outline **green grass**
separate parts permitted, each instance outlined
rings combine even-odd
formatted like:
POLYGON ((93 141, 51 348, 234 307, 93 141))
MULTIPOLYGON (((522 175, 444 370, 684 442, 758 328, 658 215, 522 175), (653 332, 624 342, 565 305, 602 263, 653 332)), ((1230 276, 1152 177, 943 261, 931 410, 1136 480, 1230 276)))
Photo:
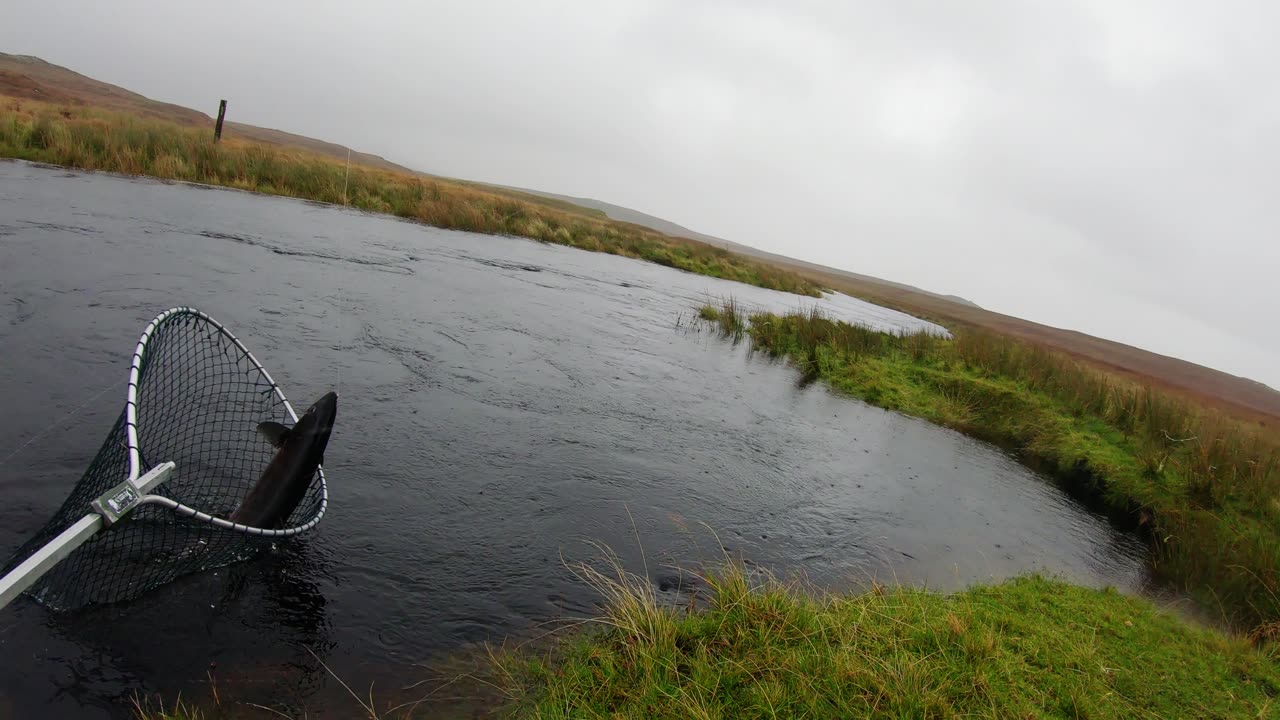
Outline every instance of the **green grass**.
MULTIPOLYGON (((592 628, 561 632, 554 643, 496 649, 467 661, 463 674, 437 678, 432 700, 382 712, 359 698, 328 711, 363 718, 440 717, 559 718, 951 718, 974 717, 1051 718, 1274 718, 1280 689, 1280 647, 1262 646, 1193 623, 1142 599, 1032 575, 947 595, 910 587, 881 587, 850 596, 825 593, 729 563, 699 580, 694 604, 677 608, 659 601, 648 578, 622 572, 614 559, 605 573, 585 564, 574 569, 605 599, 592 628)), ((138 720, 188 720, 258 717, 233 700, 202 711, 181 702, 168 712, 137 704, 138 720)))
POLYGON ((1142 526, 1153 539, 1155 570, 1165 579, 1185 589, 1229 623, 1249 627, 1280 621, 1280 444, 1273 431, 1245 423, 1171 395, 1103 373, 1043 347, 984 332, 959 330, 953 340, 925 333, 893 335, 830 320, 815 312, 779 316, 766 314, 745 318, 738 307, 704 308, 700 317, 714 321, 724 333, 747 333, 754 348, 791 361, 803 373, 872 404, 917 416, 1017 450, 1053 471, 1073 489, 1101 501, 1112 514, 1142 526))
POLYGON ((641 259, 694 273, 803 295, 818 296, 821 288, 801 276, 704 243, 668 236, 633 224, 612 221, 591 210, 570 211, 568 203, 539 199, 515 191, 491 190, 459 181, 413 176, 352 165, 348 178, 344 164, 313 153, 226 138, 215 145, 209 130, 85 107, 63 107, 0 97, 0 156, 81 168, 227 186, 252 191, 348 205, 368 211, 386 213, 443 228, 522 237, 641 259))
POLYGON ((507 692, 506 716, 544 718, 903 718, 1022 717, 1098 718, 1275 717, 1280 675, 1275 653, 1162 612, 1146 600, 1032 576, 947 595, 909 588, 877 589, 854 596, 823 595, 748 575, 734 565, 706 579, 705 607, 693 611, 661 607, 645 578, 597 575, 593 580, 607 598, 602 631, 571 635, 558 647, 546 653, 497 652, 491 680, 507 692))

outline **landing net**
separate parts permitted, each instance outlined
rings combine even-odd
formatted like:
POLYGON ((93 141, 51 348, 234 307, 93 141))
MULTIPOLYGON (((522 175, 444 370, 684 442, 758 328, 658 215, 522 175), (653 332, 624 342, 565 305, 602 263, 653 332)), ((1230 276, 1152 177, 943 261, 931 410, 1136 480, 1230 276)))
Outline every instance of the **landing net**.
POLYGON ((212 569, 250 558, 270 542, 311 530, 326 513, 327 492, 323 470, 318 468, 303 499, 282 529, 253 528, 226 520, 269 464, 276 450, 255 429, 260 422, 275 421, 291 427, 298 418, 279 387, 252 354, 225 327, 199 310, 184 307, 167 310, 148 325, 137 344, 124 408, 94 459, 54 517, 5 566, 9 571, 91 511, 90 502, 126 480, 136 480, 157 464, 175 461, 176 471, 132 512, 79 547, 27 591, 30 596, 52 609, 69 610, 92 604, 125 601, 189 573, 212 569))

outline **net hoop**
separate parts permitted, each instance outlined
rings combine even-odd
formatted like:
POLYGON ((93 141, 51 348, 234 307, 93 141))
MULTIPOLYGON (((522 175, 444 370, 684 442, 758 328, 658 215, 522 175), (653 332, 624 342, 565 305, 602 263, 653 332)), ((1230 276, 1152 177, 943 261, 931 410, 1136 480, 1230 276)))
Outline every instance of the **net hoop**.
MULTIPOLYGON (((138 394, 149 343, 155 330, 167 321, 183 315, 195 317, 207 323, 228 340, 241 352, 242 356, 272 389, 295 424, 298 420, 298 416, 282 390, 258 360, 233 333, 211 316, 195 308, 183 306, 168 309, 156 316, 144 329, 139 339, 131 362, 125 412, 125 424, 129 469, 128 480, 135 481, 146 472, 138 438, 137 423, 138 394)), ((141 504, 153 504, 168 508, 176 513, 220 528, 258 537, 273 538, 287 538, 312 530, 321 521, 327 510, 327 485, 323 467, 318 468, 320 500, 318 510, 306 523, 288 528, 276 529, 255 527, 233 522, 227 519, 209 514, 167 497, 152 494, 142 499, 141 504)))

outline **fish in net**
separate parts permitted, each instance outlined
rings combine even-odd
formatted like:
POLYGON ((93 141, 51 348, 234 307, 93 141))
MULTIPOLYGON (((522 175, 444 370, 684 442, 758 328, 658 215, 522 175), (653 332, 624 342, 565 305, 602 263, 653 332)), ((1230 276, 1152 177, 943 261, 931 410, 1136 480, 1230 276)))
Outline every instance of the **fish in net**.
POLYGON ((91 464, 52 519, 8 561, 0 596, 23 585, 33 599, 54 610, 72 610, 92 604, 123 602, 182 576, 248 559, 273 541, 307 532, 318 524, 327 508, 327 490, 321 462, 336 408, 336 394, 330 393, 299 419, 280 388, 246 347, 220 323, 197 309, 182 307, 163 312, 146 327, 135 349, 125 407, 91 464), (66 537, 83 532, 90 536, 32 582, 10 579, 65 551, 66 537))

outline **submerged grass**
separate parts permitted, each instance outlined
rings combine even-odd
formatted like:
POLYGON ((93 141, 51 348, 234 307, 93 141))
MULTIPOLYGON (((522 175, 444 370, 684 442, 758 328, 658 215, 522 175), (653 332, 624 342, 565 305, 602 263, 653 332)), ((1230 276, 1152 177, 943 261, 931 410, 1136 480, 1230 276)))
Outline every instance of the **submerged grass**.
POLYGON ((981 331, 959 330, 952 339, 924 332, 899 336, 831 320, 818 312, 745 316, 741 308, 728 304, 703 309, 701 316, 715 321, 726 334, 747 333, 754 348, 788 359, 807 375, 822 378, 837 389, 876 405, 910 414, 1013 448, 1055 471, 1061 479, 1106 506, 1112 513, 1145 528, 1154 542, 1156 572, 1189 592, 1226 621, 1275 634, 1280 620, 1280 439, 1271 431, 1152 388, 1109 375, 1040 346, 981 331))
POLYGON ((565 203, 540 200, 520 193, 489 191, 465 182, 407 175, 352 165, 348 176, 345 164, 310 152, 228 139, 214 144, 210 130, 81 106, 64 107, 0 96, 0 156, 74 167, 228 186, 253 191, 348 205, 369 211, 391 214, 443 228, 516 236, 641 259, 690 272, 803 295, 819 296, 820 287, 798 275, 701 242, 668 236, 637 225, 610 220, 584 209, 581 213, 568 211, 565 203))
POLYGON ((1280 676, 1274 653, 1169 615, 1145 600, 1033 576, 947 595, 909 588, 879 589, 850 597, 817 594, 730 566, 706 578, 705 606, 693 611, 660 606, 645 578, 597 574, 591 580, 606 599, 601 632, 574 635, 549 653, 496 653, 492 680, 507 692, 509 716, 547 718, 841 718, 1064 717, 1073 718, 1272 717, 1280 676))

